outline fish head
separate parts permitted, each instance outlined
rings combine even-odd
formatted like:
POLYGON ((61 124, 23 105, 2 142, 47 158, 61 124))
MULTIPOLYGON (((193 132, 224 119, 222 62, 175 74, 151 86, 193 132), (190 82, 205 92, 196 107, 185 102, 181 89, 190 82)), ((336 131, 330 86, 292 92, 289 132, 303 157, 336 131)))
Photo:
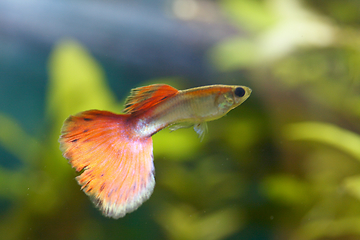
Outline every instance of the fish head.
POLYGON ((225 114, 230 111, 230 110, 235 108, 244 102, 250 95, 252 91, 250 88, 243 86, 228 86, 226 90, 226 91, 221 92, 217 98, 217 103, 219 111, 225 114))

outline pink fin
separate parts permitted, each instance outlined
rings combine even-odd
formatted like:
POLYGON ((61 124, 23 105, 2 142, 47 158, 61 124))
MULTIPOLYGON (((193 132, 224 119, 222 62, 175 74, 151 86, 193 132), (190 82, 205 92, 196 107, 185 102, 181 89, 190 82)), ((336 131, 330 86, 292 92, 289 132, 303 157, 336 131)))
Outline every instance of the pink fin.
POLYGON ((116 219, 122 217, 127 213, 134 211, 145 201, 149 198, 153 190, 155 183, 154 175, 152 138, 137 138, 132 136, 131 131, 131 122, 127 120, 130 115, 119 115, 104 111, 91 110, 69 117, 64 123, 59 141, 63 156, 68 159, 73 168, 77 171, 84 171, 76 178, 83 190, 101 210, 105 216, 112 217, 116 219))
POLYGON ((132 89, 130 96, 126 99, 124 112, 128 114, 132 114, 140 111, 148 109, 153 106, 178 93, 178 90, 168 85, 164 84, 156 84, 132 89))

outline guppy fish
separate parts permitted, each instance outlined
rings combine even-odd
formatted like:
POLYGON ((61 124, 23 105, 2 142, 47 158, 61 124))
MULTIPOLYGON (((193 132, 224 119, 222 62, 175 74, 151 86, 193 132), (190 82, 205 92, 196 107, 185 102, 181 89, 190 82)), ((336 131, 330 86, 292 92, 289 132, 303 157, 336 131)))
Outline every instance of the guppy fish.
POLYGON ((63 155, 77 172, 83 171, 76 179, 82 189, 105 216, 118 219, 135 210, 150 197, 155 186, 153 156, 152 135, 169 126, 173 130, 194 125, 194 129, 202 139, 207 127, 206 122, 220 118, 246 100, 250 95, 252 90, 244 86, 212 85, 182 90, 178 90, 168 85, 162 84, 155 84, 133 89, 125 104, 124 114, 117 114, 106 111, 94 110, 85 111, 69 117, 64 122, 59 140, 63 155))

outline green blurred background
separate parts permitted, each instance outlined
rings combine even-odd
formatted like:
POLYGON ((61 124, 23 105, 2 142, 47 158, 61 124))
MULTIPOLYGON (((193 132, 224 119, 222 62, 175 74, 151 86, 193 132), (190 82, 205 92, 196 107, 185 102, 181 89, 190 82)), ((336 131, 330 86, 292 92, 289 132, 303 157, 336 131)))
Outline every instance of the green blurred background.
POLYGON ((360 1, 354 0, 204 0, 104 1, 79 1, 42 0, 20 1, 0 0, 0 239, 176 239, 315 240, 335 239, 344 240, 360 239, 360 1), (61 155, 58 142, 62 122, 71 114, 90 109, 99 109, 122 112, 124 100, 132 88, 153 83, 165 83, 181 89, 211 84, 235 84, 249 86, 253 91, 251 97, 242 105, 217 121, 208 123, 209 131, 201 143, 193 129, 183 129, 170 133, 166 129, 153 136, 156 174, 156 186, 152 197, 137 210, 118 220, 105 218, 93 205, 74 180, 76 173, 61 155))

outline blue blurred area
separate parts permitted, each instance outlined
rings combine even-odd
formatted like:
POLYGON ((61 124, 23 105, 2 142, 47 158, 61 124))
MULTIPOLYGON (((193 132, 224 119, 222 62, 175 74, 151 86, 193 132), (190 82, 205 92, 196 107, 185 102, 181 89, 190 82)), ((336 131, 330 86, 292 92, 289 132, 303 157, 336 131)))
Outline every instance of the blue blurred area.
POLYGON ((228 24, 212 24, 197 22, 184 22, 168 16, 164 10, 164 1, 80 1, 34 0, 27 1, 17 0, 1 0, 0 8, 0 101, 5 104, 0 104, 0 111, 6 112, 20 120, 26 130, 33 134, 38 132, 44 123, 43 115, 44 101, 47 77, 47 62, 51 49, 58 41, 68 38, 75 39, 88 48, 104 68, 110 84, 119 98, 124 98, 128 93, 129 89, 142 81, 159 77, 178 76, 191 80, 195 85, 211 82, 215 75, 214 69, 210 66, 205 56, 206 51, 218 41, 238 31, 228 24))

